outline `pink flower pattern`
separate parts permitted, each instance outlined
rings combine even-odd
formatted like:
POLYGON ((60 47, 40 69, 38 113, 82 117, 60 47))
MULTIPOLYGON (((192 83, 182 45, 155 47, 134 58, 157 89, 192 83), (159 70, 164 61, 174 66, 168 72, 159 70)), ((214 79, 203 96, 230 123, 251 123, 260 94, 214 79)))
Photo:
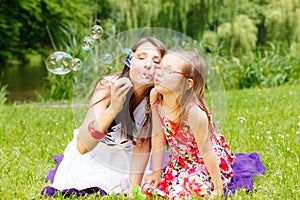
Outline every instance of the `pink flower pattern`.
MULTIPOLYGON (((203 158, 201 156, 194 136, 191 131, 186 119, 183 120, 177 129, 174 122, 170 121, 159 113, 160 120, 165 133, 165 136, 171 151, 171 159, 163 173, 162 181, 160 183, 157 188, 152 191, 153 194, 157 194, 164 197, 174 199, 181 199, 183 198, 190 199, 194 196, 199 196, 205 199, 209 198, 214 190, 211 178, 204 164, 203 158)), ((232 165, 235 159, 236 158, 227 144, 224 136, 219 133, 211 121, 211 125, 212 134, 210 139, 214 147, 220 168, 223 185, 225 187, 230 181, 233 175, 232 165)))

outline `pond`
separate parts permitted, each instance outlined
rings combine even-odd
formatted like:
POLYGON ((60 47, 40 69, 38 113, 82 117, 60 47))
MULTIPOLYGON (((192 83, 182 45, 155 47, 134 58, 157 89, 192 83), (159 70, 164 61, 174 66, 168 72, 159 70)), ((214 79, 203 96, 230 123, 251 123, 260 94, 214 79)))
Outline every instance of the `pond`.
POLYGON ((24 101, 33 101, 37 99, 37 94, 42 94, 44 85, 48 83, 46 79, 47 75, 47 70, 45 66, 31 66, 27 65, 21 66, 17 66, 0 66, 0 76, 2 85, 6 85, 9 92, 8 99, 13 102, 24 101))

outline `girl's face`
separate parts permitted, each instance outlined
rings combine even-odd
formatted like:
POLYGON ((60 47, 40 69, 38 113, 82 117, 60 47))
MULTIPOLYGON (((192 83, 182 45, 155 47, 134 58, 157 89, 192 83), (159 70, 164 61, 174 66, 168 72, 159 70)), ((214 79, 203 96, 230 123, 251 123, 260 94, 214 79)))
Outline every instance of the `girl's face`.
POLYGON ((130 77, 132 81, 135 86, 153 86, 154 82, 154 69, 155 65, 160 63, 161 61, 161 55, 159 51, 153 44, 149 42, 144 42, 146 43, 141 44, 136 50, 132 59, 132 64, 130 70, 130 77))
POLYGON ((175 54, 169 53, 168 54, 164 56, 160 64, 155 66, 155 75, 154 82, 156 90, 160 93, 163 94, 170 93, 168 92, 176 93, 185 91, 189 86, 188 79, 191 79, 190 75, 186 74, 183 71, 183 67, 188 64, 187 63, 187 62, 175 54))

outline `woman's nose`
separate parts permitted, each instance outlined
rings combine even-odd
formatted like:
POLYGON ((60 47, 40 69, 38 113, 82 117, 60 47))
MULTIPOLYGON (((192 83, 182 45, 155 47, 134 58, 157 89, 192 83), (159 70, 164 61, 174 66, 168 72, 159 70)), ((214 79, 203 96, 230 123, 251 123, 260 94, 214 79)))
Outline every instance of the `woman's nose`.
POLYGON ((144 67, 149 70, 152 68, 154 68, 154 64, 152 60, 151 59, 147 59, 145 63, 144 67))
POLYGON ((144 66, 146 70, 149 70, 147 71, 151 74, 154 74, 155 70, 155 67, 156 63, 155 63, 150 59, 148 59, 145 64, 145 66, 144 66))

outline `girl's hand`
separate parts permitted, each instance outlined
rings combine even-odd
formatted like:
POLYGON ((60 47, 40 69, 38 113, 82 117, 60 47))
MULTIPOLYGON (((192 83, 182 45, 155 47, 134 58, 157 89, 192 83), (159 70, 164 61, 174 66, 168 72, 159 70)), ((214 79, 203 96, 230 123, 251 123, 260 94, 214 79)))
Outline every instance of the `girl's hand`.
POLYGON ((145 199, 146 196, 141 192, 141 189, 139 185, 134 185, 131 190, 128 191, 128 194, 127 194, 130 199, 141 200, 145 199))
POLYGON ((132 84, 130 80, 128 78, 124 77, 119 79, 112 85, 111 90, 111 102, 110 106, 112 110, 114 116, 115 116, 122 110, 126 97, 126 95, 132 86, 132 84))
POLYGON ((162 170, 157 170, 153 172, 152 173, 145 176, 144 181, 145 183, 149 183, 154 186, 157 187, 160 182, 161 182, 162 176, 162 170))
POLYGON ((214 191, 218 196, 222 196, 224 192, 223 191, 223 187, 222 182, 217 183, 213 182, 214 186, 214 191))

